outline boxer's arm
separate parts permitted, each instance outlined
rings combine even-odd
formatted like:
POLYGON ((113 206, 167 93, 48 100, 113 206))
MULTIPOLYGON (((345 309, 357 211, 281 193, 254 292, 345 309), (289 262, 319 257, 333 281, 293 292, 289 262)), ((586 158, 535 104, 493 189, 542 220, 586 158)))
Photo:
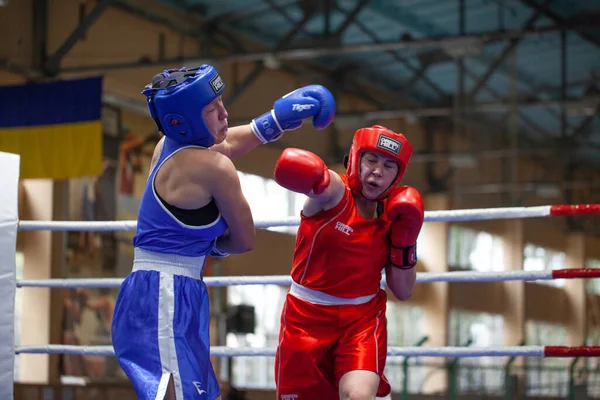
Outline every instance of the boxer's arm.
POLYGON ((413 288, 416 281, 416 268, 406 269, 400 269, 388 264, 385 269, 386 273, 386 282, 389 289, 391 290, 395 297, 402 301, 406 301, 411 297, 413 288))
POLYGON ((228 232, 219 238, 216 245, 219 251, 226 253, 235 254, 247 252, 253 249, 255 242, 255 232, 254 223, 250 207, 242 191, 241 186, 237 172, 231 160, 220 154, 215 154, 213 165, 214 170, 209 174, 210 178, 208 184, 212 196, 222 216, 226 222, 229 228, 228 232))
POLYGON ((253 132, 249 124, 228 128, 227 137, 222 143, 212 146, 211 149, 220 153, 231 159, 238 157, 247 153, 256 147, 263 144, 253 132))
POLYGON ((345 193, 346 187, 340 176, 334 170, 329 170, 330 178, 329 184, 325 190, 318 195, 310 194, 309 192, 308 198, 305 202, 302 210, 302 214, 307 217, 314 215, 322 211, 328 210, 336 206, 343 198, 345 193))
POLYGON ((387 200, 384 213, 391 222, 390 242, 391 246, 390 255, 390 262, 386 269, 387 285, 397 298, 403 301, 411 297, 416 278, 416 265, 417 261, 416 246, 417 239, 424 221, 424 207, 420 193, 414 188, 407 186, 400 186, 392 191, 387 200))
POLYGON ((310 216, 327 209, 332 208, 339 203, 343 197, 345 190, 345 186, 339 175, 334 171, 328 169, 324 161, 317 155, 307 150, 296 148, 287 148, 281 154, 276 163, 274 174, 275 179, 278 184, 287 189, 299 193, 305 194, 308 198, 303 208, 303 215, 310 216))
POLYGON ((319 85, 310 85, 296 89, 274 102, 273 109, 252 120, 250 124, 231 128, 228 130, 227 137, 224 142, 212 147, 215 151, 222 153, 232 160, 248 152, 260 144, 273 142, 279 139, 285 131, 294 130, 300 127, 305 119, 312 118, 313 127, 318 130, 326 128, 334 118, 336 109, 335 99, 328 89, 319 85))

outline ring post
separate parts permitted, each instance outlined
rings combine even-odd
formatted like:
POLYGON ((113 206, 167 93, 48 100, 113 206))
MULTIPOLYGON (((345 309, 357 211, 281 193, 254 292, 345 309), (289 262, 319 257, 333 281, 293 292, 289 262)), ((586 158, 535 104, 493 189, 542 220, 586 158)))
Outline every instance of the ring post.
POLYGON ((13 399, 15 346, 14 333, 16 277, 16 244, 18 224, 18 191, 20 156, 15 154, 0 152, 0 280, 0 296, 4 301, 0 303, 0 337, 4 338, 0 346, 0 399, 13 399))

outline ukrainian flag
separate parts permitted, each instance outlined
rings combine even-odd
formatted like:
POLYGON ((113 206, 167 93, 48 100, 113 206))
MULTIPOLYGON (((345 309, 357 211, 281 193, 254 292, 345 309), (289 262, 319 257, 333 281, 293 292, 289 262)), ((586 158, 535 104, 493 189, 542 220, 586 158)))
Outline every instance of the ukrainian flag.
POLYGON ((85 79, 44 83, 34 83, 12 86, 0 86, 0 151, 19 154, 21 158, 21 178, 67 179, 76 177, 100 175, 102 171, 102 130, 101 111, 102 77, 94 77, 85 79))

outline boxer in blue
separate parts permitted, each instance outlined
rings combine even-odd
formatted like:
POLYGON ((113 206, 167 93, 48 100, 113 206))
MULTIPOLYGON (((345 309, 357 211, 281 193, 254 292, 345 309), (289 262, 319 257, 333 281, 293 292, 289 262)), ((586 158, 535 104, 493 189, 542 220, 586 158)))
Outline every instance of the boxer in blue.
POLYGON ((210 361, 209 321, 210 311, 207 290, 201 276, 207 256, 222 257, 251 251, 255 238, 254 224, 250 209, 241 189, 236 170, 231 160, 261 144, 276 141, 285 131, 299 128, 305 118, 311 118, 315 129, 324 129, 335 116, 335 100, 327 89, 318 85, 309 85, 294 91, 277 100, 272 109, 246 125, 228 128, 226 111, 221 97, 226 87, 214 67, 203 65, 196 68, 165 71, 155 76, 144 91, 151 115, 163 136, 157 145, 152 160, 149 175, 139 208, 137 230, 134 240, 134 260, 132 272, 124 280, 116 303, 112 326, 112 339, 117 360, 131 381, 139 399, 219 399, 221 392, 210 361))

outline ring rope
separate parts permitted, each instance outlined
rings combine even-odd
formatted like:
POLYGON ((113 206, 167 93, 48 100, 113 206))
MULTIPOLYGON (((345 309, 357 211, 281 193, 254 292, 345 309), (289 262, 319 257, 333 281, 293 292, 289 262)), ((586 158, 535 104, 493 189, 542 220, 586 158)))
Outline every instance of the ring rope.
MULTIPOLYGON (((447 222, 504 219, 532 218, 567 215, 600 214, 600 204, 581 204, 579 205, 554 205, 523 207, 511 207, 453 210, 425 211, 425 222, 447 222)), ((19 230, 80 231, 132 231, 136 229, 137 220, 113 221, 43 221, 21 220, 18 227, 19 230)), ((298 226, 300 221, 299 217, 288 217, 279 219, 256 221, 254 227, 261 229, 273 227, 298 226)))
MULTIPOLYGON (((416 283, 445 282, 488 282, 518 280, 532 281, 539 280, 592 278, 600 278, 600 269, 591 268, 589 269, 565 269, 538 271, 501 271, 497 272, 463 271, 435 273, 423 272, 417 273, 416 283)), ((29 280, 17 280, 16 287, 71 288, 119 288, 125 278, 75 278, 73 279, 51 279, 29 280)), ((207 277, 203 279, 208 287, 219 287, 239 285, 260 285, 267 284, 285 286, 291 285, 292 280, 289 275, 270 275, 268 276, 229 276, 207 277)), ((386 284, 384 276, 381 284, 386 284)))
MULTIPOLYGON (((600 356, 600 346, 567 347, 563 346, 518 346, 481 348, 465 347, 388 347, 388 357, 425 356, 450 357, 455 358, 493 356, 582 357, 600 356)), ((600 204, 589 204, 585 205, 567 205, 440 211, 425 212, 425 222, 443 222, 492 219, 529 218, 564 215, 595 214, 600 212, 600 204)), ((518 271, 484 272, 465 271, 445 273, 417 273, 417 282, 475 282, 509 280, 538 280, 588 278, 600 277, 600 269, 562 269, 549 271, 518 271)), ((90 222, 68 221, 20 221, 19 230, 129 231, 135 229, 137 221, 94 221, 90 222)), ((45 346, 21 346, 16 348, 15 354, 76 354, 106 356, 114 356, 113 346, 43 345, 45 346)), ((119 287, 124 279, 73 279, 21 280, 17 282, 17 287, 53 287, 57 288, 78 287, 119 287)), ((264 284, 291 285, 291 276, 240 276, 238 277, 204 277, 207 286, 218 286, 264 284)), ((216 346, 211 348, 211 356, 274 356, 276 348, 232 348, 216 346)), ((298 226, 299 218, 291 217, 286 219, 258 221, 255 228, 265 228, 277 226, 298 226)))
MULTIPOLYGON (((515 346, 469 347, 388 347, 388 357, 448 357, 452 358, 520 356, 541 357, 593 357, 600 356, 600 346, 582 346, 578 347, 558 346, 515 346)), ((15 349, 15 354, 73 354, 107 356, 114 356, 114 350, 112 346, 43 345, 44 346, 20 346, 15 349)), ((249 347, 233 348, 221 346, 211 346, 209 355, 217 357, 266 356, 271 357, 275 356, 276 348, 253 348, 249 347)))

